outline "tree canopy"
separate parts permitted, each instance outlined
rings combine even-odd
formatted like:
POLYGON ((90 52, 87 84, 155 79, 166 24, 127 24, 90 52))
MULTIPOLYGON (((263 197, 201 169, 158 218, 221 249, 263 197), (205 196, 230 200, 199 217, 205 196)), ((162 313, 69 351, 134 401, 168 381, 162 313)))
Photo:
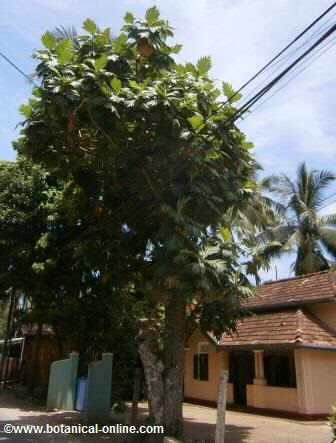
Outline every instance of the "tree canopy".
POLYGON ((239 260, 239 249, 231 234, 224 214, 242 209, 255 195, 255 176, 256 164, 245 136, 231 121, 235 110, 231 86, 224 82, 220 89, 210 77, 211 61, 209 57, 201 57, 197 63, 178 64, 173 57, 181 50, 181 45, 171 45, 168 39, 174 35, 169 24, 160 18, 157 7, 148 10, 144 19, 136 19, 130 12, 125 15, 125 23, 120 34, 112 39, 110 29, 101 30, 90 18, 83 23, 85 34, 72 34, 68 40, 47 32, 41 37, 44 48, 36 52, 38 85, 28 103, 20 108, 25 118, 20 138, 15 144, 18 153, 44 168, 62 189, 58 207, 59 218, 57 236, 49 236, 48 243, 61 252, 69 287, 74 276, 86 290, 95 287, 89 294, 99 294, 99 287, 131 289, 147 320, 154 317, 156 322, 164 321, 162 339, 165 421, 168 432, 174 435, 180 433, 183 365, 183 349, 186 315, 196 313, 195 317, 204 328, 214 330, 216 335, 233 326, 239 311, 239 299, 250 292, 250 284, 242 272, 239 260))

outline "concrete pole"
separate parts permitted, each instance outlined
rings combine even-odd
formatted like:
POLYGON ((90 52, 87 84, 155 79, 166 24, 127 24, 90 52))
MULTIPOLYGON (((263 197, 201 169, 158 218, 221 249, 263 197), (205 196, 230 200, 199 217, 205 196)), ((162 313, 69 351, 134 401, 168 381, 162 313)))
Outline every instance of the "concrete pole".
POLYGON ((228 378, 229 374, 228 371, 222 370, 221 369, 219 379, 219 390, 217 408, 217 417, 215 437, 215 443, 224 443, 225 429, 225 423, 226 401, 226 395, 228 378))

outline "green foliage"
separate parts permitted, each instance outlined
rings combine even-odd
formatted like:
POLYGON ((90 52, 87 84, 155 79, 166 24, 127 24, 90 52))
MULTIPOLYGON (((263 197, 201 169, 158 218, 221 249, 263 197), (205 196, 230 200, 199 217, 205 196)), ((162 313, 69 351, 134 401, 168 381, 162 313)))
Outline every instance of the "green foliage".
POLYGON ((72 40, 68 39, 69 40, 62 40, 57 44, 56 48, 56 52, 58 56, 58 60, 61 65, 69 63, 71 61, 73 54, 73 44, 72 40))
POLYGON ((111 81, 111 86, 114 91, 118 93, 120 90, 122 86, 121 80, 117 78, 113 78, 111 81))
POLYGON ((197 63, 197 68, 200 75, 204 75, 208 73, 208 72, 211 68, 212 64, 211 62, 211 58, 208 56, 204 56, 199 59, 197 63))
POLYGON ((135 17, 129 12, 127 12, 124 17, 124 19, 125 23, 129 24, 133 24, 135 19, 135 17))
POLYGON ((229 102, 233 103, 240 100, 242 98, 242 94, 240 93, 235 92, 230 84, 226 82, 223 82, 222 86, 224 95, 226 96, 229 101, 229 102))
POLYGON ((188 119, 188 120, 194 130, 197 130, 203 123, 204 119, 202 115, 201 114, 197 114, 189 118, 188 119))
POLYGON ((43 44, 46 48, 51 50, 55 49, 57 42, 57 41, 55 37, 52 33, 47 31, 43 34, 41 39, 43 44))
POLYGON ((88 18, 84 21, 83 25, 83 29, 88 32, 88 33, 93 35, 94 34, 97 32, 98 32, 98 28, 94 21, 88 18))
POLYGON ((155 24, 159 18, 160 14, 158 8, 155 6, 153 6, 146 11, 146 19, 149 26, 151 26, 155 24))
POLYGON ((108 60, 107 56, 108 55, 104 54, 99 57, 99 58, 95 60, 95 68, 96 72, 98 72, 104 68, 106 67, 108 60))
POLYGON ((270 177, 267 181, 267 189, 280 197, 283 207, 289 218, 283 220, 281 224, 266 232, 263 237, 269 241, 278 242, 278 246, 274 251, 277 255, 293 250, 296 254, 296 260, 293 266, 296 275, 300 275, 329 269, 331 264, 325 254, 325 249, 332 257, 336 257, 336 215, 321 216, 319 212, 323 203, 325 190, 335 181, 336 177, 332 172, 325 170, 320 171, 315 169, 308 171, 305 163, 301 163, 298 168, 296 182, 284 175, 270 177))

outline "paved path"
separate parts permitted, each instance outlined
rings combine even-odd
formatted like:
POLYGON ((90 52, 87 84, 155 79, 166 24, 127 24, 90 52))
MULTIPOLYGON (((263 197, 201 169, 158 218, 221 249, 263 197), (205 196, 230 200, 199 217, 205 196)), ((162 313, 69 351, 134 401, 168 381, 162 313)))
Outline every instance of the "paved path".
MULTIPOLYGON (((225 443, 329 443, 333 440, 328 426, 322 422, 309 422, 297 421, 280 418, 273 418, 239 412, 228 411, 226 415, 227 429, 225 443)), ((0 391, 0 443, 22 443, 40 442, 55 443, 110 442, 145 442, 146 440, 124 436, 119 438, 105 435, 94 436, 62 435, 10 435, 2 432, 4 423, 21 424, 69 424, 78 423, 80 417, 77 412, 67 412, 47 413, 40 410, 32 410, 28 404, 0 391)), ((185 443, 214 443, 213 437, 216 419, 216 409, 186 404, 184 408, 186 438, 184 439, 185 443)), ((145 415, 146 409, 143 404, 140 409, 145 415)), ((122 422, 119 417, 115 423, 122 422)), ((155 441, 161 442, 162 438, 155 441)))
MULTIPOLYGON (((315 422, 297 421, 280 418, 276 418, 257 415, 239 412, 227 411, 226 416, 226 432, 225 443, 330 443, 332 440, 332 434, 328 426, 323 422, 315 422)), ((187 433, 191 435, 197 442, 213 443, 213 440, 207 440, 208 436, 213 435, 216 421, 216 409, 206 407, 190 405, 186 404, 184 408, 185 426, 187 433)))

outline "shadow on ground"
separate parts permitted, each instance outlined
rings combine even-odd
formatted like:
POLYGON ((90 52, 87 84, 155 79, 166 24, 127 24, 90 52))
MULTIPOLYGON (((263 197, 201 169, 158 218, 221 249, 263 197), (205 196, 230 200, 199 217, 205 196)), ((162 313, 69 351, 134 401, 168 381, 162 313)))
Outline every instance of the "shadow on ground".
MULTIPOLYGON (((10 443, 23 442, 28 443, 37 441, 38 442, 60 443, 101 442, 138 443, 162 443, 164 438, 160 435, 148 435, 144 436, 138 435, 95 434, 62 434, 58 433, 42 434, 5 434, 3 428, 5 424, 20 425, 62 425, 88 424, 80 413, 76 411, 47 413, 45 409, 37 406, 32 405, 29 399, 19 398, 9 391, 4 391, 0 389, 0 439, 1 443, 10 443)), ((185 420, 185 435, 183 441, 185 443, 214 443, 215 425, 210 423, 203 422, 198 419, 193 419, 188 416, 185 420)), ((226 430, 227 441, 231 443, 247 443, 251 428, 245 426, 227 425, 226 430)), ((124 414, 115 414, 107 421, 103 423, 113 425, 126 423, 130 413, 124 414)), ((139 424, 146 424, 147 412, 146 406, 139 409, 139 424)))

